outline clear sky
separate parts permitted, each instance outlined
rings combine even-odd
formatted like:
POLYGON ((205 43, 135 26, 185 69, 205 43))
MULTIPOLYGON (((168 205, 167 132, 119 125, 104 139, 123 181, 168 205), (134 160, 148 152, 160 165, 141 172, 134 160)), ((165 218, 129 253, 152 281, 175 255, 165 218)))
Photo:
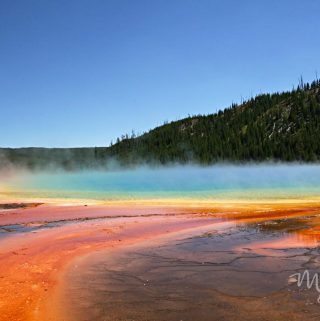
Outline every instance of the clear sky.
POLYGON ((214 112, 257 93, 291 89, 301 75, 308 81, 314 79, 316 70, 320 74, 320 0, 242 0, 191 0, 27 0, 0 0, 0 146, 20 147, 25 146, 106 146, 118 136, 133 129, 139 133, 169 120, 175 120, 191 114, 205 114, 214 112))

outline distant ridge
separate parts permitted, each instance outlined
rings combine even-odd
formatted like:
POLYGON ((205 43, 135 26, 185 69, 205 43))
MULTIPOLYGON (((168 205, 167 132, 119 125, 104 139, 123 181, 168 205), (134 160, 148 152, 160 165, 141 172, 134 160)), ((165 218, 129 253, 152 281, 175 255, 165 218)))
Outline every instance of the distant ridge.
POLYGON ((287 92, 259 95, 239 105, 234 104, 229 108, 214 114, 204 116, 198 115, 167 123, 137 137, 125 135, 114 144, 109 147, 81 148, 24 148, 18 149, 0 148, 0 167, 11 166, 19 166, 31 169, 61 168, 69 170, 91 168, 104 168, 116 162, 122 166, 133 166, 141 163, 158 165, 173 163, 178 163, 182 164, 191 162, 204 165, 225 161, 232 162, 292 161, 311 162, 316 162, 320 160, 320 81, 316 80, 311 83, 301 83, 297 88, 287 92))

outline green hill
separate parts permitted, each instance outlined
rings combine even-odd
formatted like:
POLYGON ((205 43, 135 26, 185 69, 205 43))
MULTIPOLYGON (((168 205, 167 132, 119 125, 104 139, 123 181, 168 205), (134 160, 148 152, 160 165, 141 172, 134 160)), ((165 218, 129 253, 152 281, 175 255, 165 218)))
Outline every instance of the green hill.
POLYGON ((240 105, 235 104, 228 108, 215 114, 204 116, 194 116, 160 126, 137 138, 125 139, 109 148, 108 154, 118 158, 123 163, 133 163, 140 161, 165 163, 172 162, 184 163, 191 161, 198 163, 205 164, 221 161, 265 161, 269 160, 284 161, 318 161, 320 157, 320 82, 316 81, 311 84, 300 85, 297 89, 288 92, 260 95, 247 101, 240 105))
POLYGON ((200 164, 209 164, 222 161, 236 162, 259 161, 297 161, 312 162, 320 160, 320 81, 316 80, 310 84, 301 84, 295 89, 289 92, 263 94, 244 102, 240 105, 234 104, 229 108, 215 114, 194 116, 165 124, 137 137, 125 135, 114 144, 109 147, 89 148, 60 148, 48 149, 44 148, 0 149, 0 167, 11 165, 25 167, 32 169, 62 168, 71 170, 76 169, 104 167, 115 161, 124 166, 130 166, 142 163, 153 164, 183 163, 192 162, 200 164))

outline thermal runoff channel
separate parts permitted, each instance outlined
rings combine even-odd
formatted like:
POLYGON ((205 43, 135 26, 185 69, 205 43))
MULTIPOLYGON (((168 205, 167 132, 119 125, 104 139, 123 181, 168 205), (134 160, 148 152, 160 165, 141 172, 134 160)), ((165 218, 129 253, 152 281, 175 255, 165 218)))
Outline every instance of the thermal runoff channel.
POLYGON ((0 321, 81 320, 206 320, 311 320, 319 315, 317 287, 309 287, 307 291, 301 291, 296 275, 306 269, 313 276, 319 266, 318 245, 320 238, 320 165, 282 165, 272 164, 240 166, 220 164, 212 167, 176 166, 155 168, 143 167, 128 170, 68 172, 64 171, 30 172, 20 169, 1 174, 0 193, 0 321))

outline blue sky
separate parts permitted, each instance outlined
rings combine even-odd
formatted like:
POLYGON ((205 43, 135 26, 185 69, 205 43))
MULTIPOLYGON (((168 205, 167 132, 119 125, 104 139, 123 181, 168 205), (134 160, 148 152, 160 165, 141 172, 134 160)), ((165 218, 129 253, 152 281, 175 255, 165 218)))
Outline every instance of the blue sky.
POLYGON ((297 83, 301 73, 306 81, 314 79, 316 70, 320 74, 320 18, 320 1, 314 0, 219 1, 193 0, 70 0, 66 1, 32 0, 0 0, 0 146, 20 147, 25 146, 106 146, 118 136, 133 129, 137 132, 145 131, 166 121, 175 120, 191 114, 204 114, 211 113, 257 93, 291 89, 297 83))

